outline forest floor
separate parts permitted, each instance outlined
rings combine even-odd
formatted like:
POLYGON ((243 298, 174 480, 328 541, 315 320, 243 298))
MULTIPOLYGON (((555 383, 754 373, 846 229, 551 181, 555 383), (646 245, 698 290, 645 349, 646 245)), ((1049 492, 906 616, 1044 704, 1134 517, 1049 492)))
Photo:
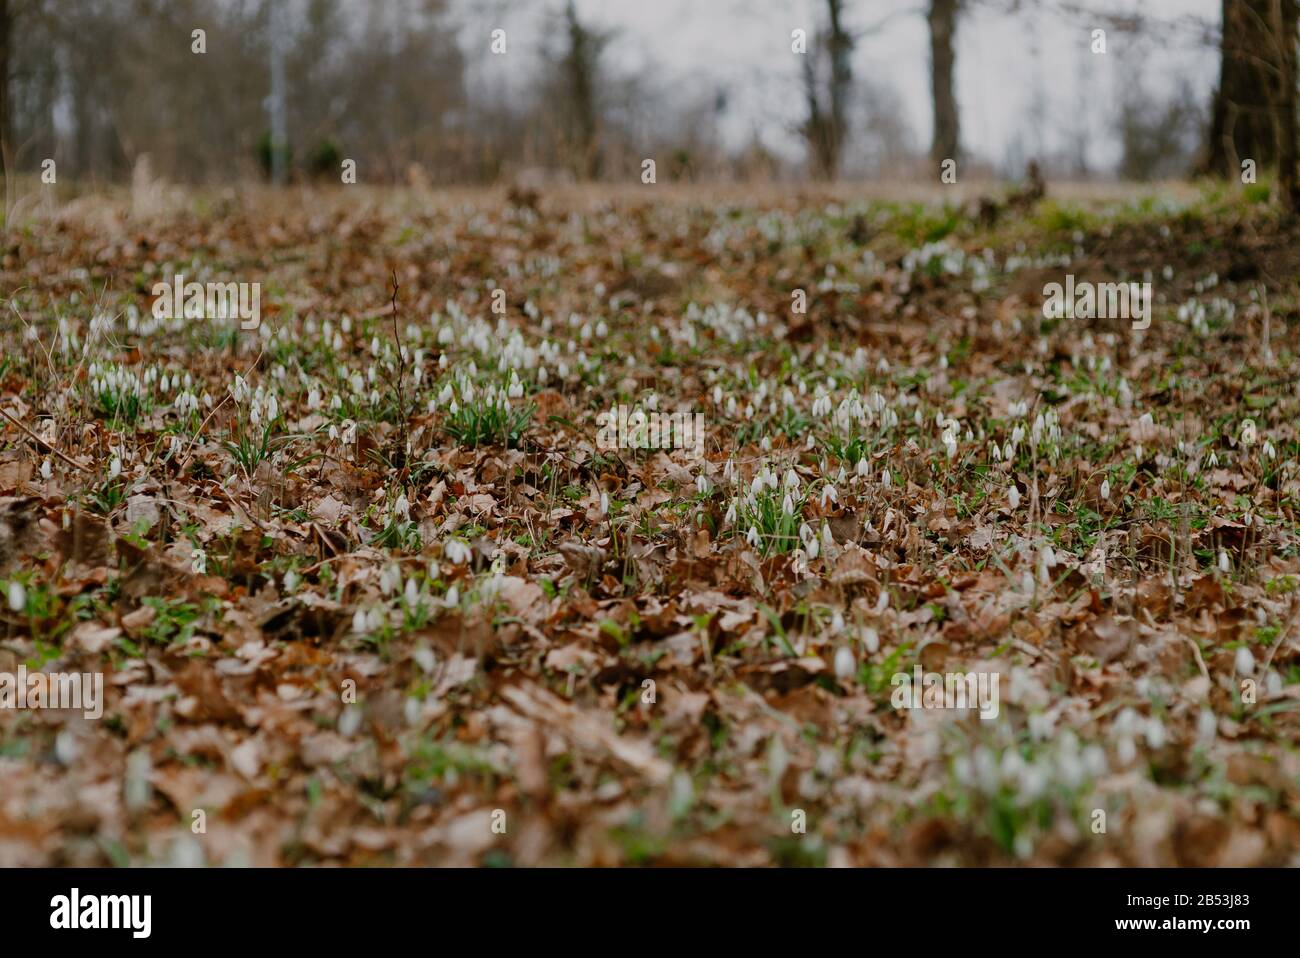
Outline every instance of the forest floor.
POLYGON ((1009 205, 1000 217, 841 189, 549 193, 328 191, 217 192, 177 202, 136 194, 37 206, 3 237, 0 375, 0 671, 103 674, 102 716, 0 703, 0 865, 210 864, 1300 865, 1300 430, 1300 230, 1237 192, 1185 186, 1009 205), (1046 318, 1044 287, 1075 281, 1150 281, 1155 299, 1147 329, 1126 318, 1046 318), (176 278, 260 284, 260 328, 214 318, 158 316, 153 288, 176 278), (598 417, 621 405, 631 412, 702 414, 703 444, 664 449, 610 448, 598 417), (998 694, 985 710, 900 707, 898 677, 969 672, 998 694))

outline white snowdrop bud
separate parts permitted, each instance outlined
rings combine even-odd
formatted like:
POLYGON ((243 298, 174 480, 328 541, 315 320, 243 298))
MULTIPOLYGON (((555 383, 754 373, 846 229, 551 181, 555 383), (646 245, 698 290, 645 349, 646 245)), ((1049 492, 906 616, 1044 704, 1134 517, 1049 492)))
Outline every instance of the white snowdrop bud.
POLYGON ((1225 550, 1220 550, 1218 554, 1218 568, 1221 573, 1226 574, 1230 573, 1231 567, 1230 560, 1225 550))
POLYGON ((879 649, 880 644, 879 635, 875 629, 869 627, 864 630, 862 635, 863 643, 868 652, 872 654, 876 653, 879 649))
POLYGON ((365 632, 367 627, 367 617, 364 609, 358 608, 354 614, 352 621, 352 631, 356 634, 361 634, 365 632))
POLYGON ((1158 718, 1153 717, 1148 720, 1145 729, 1145 735, 1147 743, 1150 748, 1157 749, 1161 748, 1165 744, 1166 736, 1164 725, 1158 718))
POLYGON ((446 602, 448 606, 454 606, 459 605, 460 597, 458 587, 453 585, 448 588, 446 595, 446 602))
POLYGON ((883 468, 881 476, 881 485, 888 488, 891 484, 891 478, 888 468, 883 468))
POLYGON ((1255 668, 1255 659, 1250 649, 1243 644, 1237 651, 1234 664, 1236 672, 1240 674, 1248 675, 1252 674, 1255 668))
POLYGON ((9 583, 7 592, 8 602, 10 609, 15 612, 20 612, 24 611, 27 603, 27 596, 25 588, 22 583, 16 580, 13 580, 9 583))
POLYGON ((850 679, 856 671, 856 664, 855 657, 851 649, 846 646, 840 646, 837 650, 834 657, 834 668, 837 679, 842 681, 850 679))
POLYGON ((1103 479, 1100 489, 1100 495, 1102 499, 1108 501, 1110 493, 1110 485, 1108 479, 1103 479))
POLYGON ((446 541, 443 547, 443 554, 447 561, 457 565, 467 563, 472 556, 472 551, 468 545, 462 541, 454 538, 446 541))
POLYGON ((599 511, 601 515, 608 515, 609 509, 609 500, 606 492, 602 491, 600 495, 599 506, 599 511))
POLYGON ((1197 740, 1202 744, 1208 744, 1213 742, 1217 734, 1217 719, 1214 712, 1206 706, 1200 712, 1197 723, 1197 740))
POLYGON ((1021 497, 1017 486, 1013 483, 1009 488, 1008 493, 1008 502, 1011 510, 1015 511, 1018 507, 1021 501, 1021 497))
POLYGON ((41 476, 44 480, 48 480, 52 478, 52 467, 49 459, 42 460, 40 471, 41 476))
POLYGON ((861 477, 867 477, 869 474, 869 466, 865 458, 860 458, 857 463, 855 469, 856 474, 861 477))

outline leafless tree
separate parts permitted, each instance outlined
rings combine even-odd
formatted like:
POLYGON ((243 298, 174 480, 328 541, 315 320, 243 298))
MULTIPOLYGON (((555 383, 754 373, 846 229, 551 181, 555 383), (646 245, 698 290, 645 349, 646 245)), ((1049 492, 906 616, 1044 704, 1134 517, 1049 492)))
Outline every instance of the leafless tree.
POLYGON ((954 87, 954 73, 955 59, 954 44, 960 0, 931 0, 928 17, 931 46, 931 75, 933 102, 933 135, 930 158, 937 169, 946 159, 959 159, 960 143, 960 123, 954 87))

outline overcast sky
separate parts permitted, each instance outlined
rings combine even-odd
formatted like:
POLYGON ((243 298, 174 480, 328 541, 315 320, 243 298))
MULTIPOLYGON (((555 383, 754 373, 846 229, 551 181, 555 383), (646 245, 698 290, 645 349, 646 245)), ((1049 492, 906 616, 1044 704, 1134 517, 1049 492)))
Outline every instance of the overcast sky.
MULTIPOLYGON (((1140 13, 1163 23, 1139 37, 1108 30, 1105 56, 1090 51, 1092 23, 1086 18, 1061 14, 1056 0, 1023 0, 1026 11, 1014 16, 999 15, 986 0, 970 0, 957 29, 957 88, 964 149, 999 164, 1026 155, 1057 152, 1084 155, 1092 169, 1108 168, 1119 156, 1114 124, 1123 91, 1138 83, 1151 99, 1164 100, 1184 81, 1204 102, 1217 79, 1218 55, 1183 18, 1193 17, 1217 27, 1221 0, 1075 0, 1075 5, 1120 14, 1140 13)), ((802 150, 793 129, 802 112, 798 57, 790 52, 790 31, 802 26, 811 36, 823 17, 824 0, 577 0, 582 19, 615 33, 604 64, 616 72, 650 70, 657 86, 693 97, 713 88, 725 88, 729 99, 722 126, 730 144, 742 144, 756 130, 766 146, 796 157, 802 150)), ((923 0, 846 0, 849 27, 862 33, 854 54, 855 76, 890 90, 898 99, 915 147, 925 150, 930 139, 929 41, 923 0)), ((525 88, 550 22, 540 12, 560 10, 563 0, 506 3, 500 8, 485 7, 482 0, 457 0, 470 46, 488 22, 508 29, 510 56, 478 59, 477 81, 525 88)))

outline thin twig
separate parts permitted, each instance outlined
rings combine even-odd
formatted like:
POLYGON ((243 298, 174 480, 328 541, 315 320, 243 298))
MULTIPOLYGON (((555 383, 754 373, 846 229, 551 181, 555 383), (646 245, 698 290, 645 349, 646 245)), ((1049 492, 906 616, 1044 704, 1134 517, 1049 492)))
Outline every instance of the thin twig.
POLYGON ((56 447, 37 436, 29 427, 0 407, 0 413, 9 421, 19 428, 40 447, 47 448, 65 462, 77 469, 89 473, 94 471, 90 468, 72 459, 56 447))

